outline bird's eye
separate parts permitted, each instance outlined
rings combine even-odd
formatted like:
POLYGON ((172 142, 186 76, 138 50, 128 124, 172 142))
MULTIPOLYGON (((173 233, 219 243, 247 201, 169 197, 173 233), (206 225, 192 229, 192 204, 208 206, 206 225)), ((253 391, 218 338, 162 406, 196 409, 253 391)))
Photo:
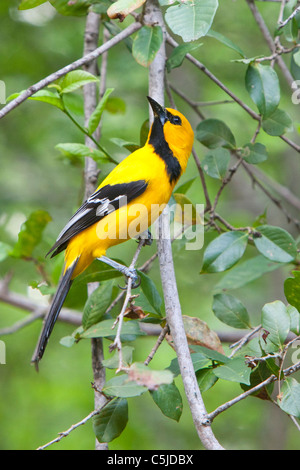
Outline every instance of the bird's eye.
POLYGON ((180 117, 175 115, 176 116, 172 116, 172 118, 170 120, 172 124, 177 125, 181 125, 182 121, 181 121, 180 117))

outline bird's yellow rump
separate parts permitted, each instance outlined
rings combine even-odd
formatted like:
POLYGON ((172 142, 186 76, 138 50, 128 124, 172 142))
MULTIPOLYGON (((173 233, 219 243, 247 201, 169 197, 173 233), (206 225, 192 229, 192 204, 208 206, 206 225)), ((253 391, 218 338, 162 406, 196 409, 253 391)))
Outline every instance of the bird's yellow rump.
POLYGON ((113 169, 96 190, 83 204, 73 216, 59 235, 55 243, 49 252, 54 256, 65 249, 65 265, 63 275, 42 329, 41 334, 32 361, 37 364, 42 357, 55 322, 74 278, 82 272, 97 258, 119 270, 127 276, 135 278, 136 274, 127 268, 116 263, 105 256, 107 249, 112 246, 123 242, 135 235, 137 229, 136 224, 138 219, 139 233, 143 232, 154 222, 170 199, 173 190, 181 174, 185 171, 192 148, 194 136, 192 128, 187 119, 177 110, 161 107, 153 98, 147 97, 154 114, 154 119, 145 145, 131 154, 113 169))

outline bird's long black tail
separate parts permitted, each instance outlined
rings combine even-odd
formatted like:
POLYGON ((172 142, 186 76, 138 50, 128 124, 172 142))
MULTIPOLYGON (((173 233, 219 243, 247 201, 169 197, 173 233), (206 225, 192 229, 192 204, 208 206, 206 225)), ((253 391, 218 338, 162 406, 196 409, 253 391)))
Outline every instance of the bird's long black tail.
POLYGON ((55 294, 49 311, 45 319, 43 326, 36 348, 32 357, 31 362, 35 364, 36 369, 38 370, 38 364, 41 359, 42 358, 50 336, 58 316, 72 283, 72 279, 71 278, 78 261, 78 258, 66 271, 62 277, 57 290, 55 294))

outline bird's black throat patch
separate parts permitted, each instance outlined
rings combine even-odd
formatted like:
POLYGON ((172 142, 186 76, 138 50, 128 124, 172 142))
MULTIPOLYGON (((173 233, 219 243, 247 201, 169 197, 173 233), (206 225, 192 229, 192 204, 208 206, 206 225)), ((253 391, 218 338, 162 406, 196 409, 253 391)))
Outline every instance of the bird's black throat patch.
POLYGON ((165 162, 167 174, 168 174, 170 183, 176 182, 179 178, 182 170, 180 164, 178 160, 174 155, 167 142, 164 137, 163 126, 159 118, 155 117, 153 124, 149 142, 153 147, 156 154, 165 162))

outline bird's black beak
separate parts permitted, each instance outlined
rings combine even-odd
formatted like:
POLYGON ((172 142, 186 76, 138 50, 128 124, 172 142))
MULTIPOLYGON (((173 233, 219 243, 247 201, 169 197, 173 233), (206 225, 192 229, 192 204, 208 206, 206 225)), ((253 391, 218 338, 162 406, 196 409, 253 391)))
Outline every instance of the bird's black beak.
POLYGON ((166 110, 158 103, 152 98, 148 96, 147 97, 154 114, 154 117, 158 117, 163 126, 168 119, 166 110))

